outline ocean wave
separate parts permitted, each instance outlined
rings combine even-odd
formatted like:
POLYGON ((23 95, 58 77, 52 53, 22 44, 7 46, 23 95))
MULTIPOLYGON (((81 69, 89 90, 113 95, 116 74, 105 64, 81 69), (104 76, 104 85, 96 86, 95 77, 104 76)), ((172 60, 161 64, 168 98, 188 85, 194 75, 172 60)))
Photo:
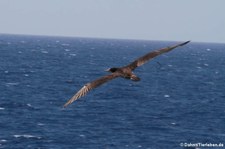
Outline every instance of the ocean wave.
POLYGON ((8 87, 11 86, 16 86, 20 84, 17 82, 9 82, 4 84, 8 87))
POLYGON ((72 53, 68 55, 72 56, 76 56, 76 54, 72 53))
POLYGON ((46 124, 40 123, 36 124, 39 126, 44 126, 46 124))
POLYGON ((166 95, 168 94, 164 95, 165 98, 169 98, 170 96, 171 95, 166 95))
POLYGON ((41 51, 41 53, 46 54, 48 54, 48 51, 43 51, 45 50, 41 51))
POLYGON ((41 137, 27 134, 22 134, 24 135, 12 135, 16 138, 25 138, 29 139, 32 138, 37 139, 41 139, 41 137))

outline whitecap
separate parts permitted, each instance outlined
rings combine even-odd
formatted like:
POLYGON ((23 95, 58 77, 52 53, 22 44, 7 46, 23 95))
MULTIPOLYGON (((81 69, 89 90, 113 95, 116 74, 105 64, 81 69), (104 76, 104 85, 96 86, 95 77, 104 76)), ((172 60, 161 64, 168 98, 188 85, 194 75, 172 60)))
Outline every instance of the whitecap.
POLYGON ((18 82, 10 82, 5 84, 7 85, 5 86, 15 86, 19 84, 18 82))
POLYGON ((23 135, 12 135, 16 138, 18 138, 22 136, 23 135))
POLYGON ((202 67, 200 67, 198 66, 198 67, 195 68, 202 69, 202 67))
POLYGON ((76 54, 72 54, 74 53, 70 54, 70 56, 76 56, 76 54))
POLYGON ((23 53, 21 52, 23 51, 18 51, 19 54, 23 53))
POLYGON ((38 126, 44 126, 46 124, 41 123, 37 123, 38 126))
POLYGON ((9 71, 7 70, 5 71, 3 72, 5 73, 9 73, 9 71))
POLYGON ((27 104, 28 107, 32 107, 32 105, 31 104, 27 104))
POLYGON ((86 136, 82 134, 78 135, 81 137, 85 137, 86 136))
POLYGON ((205 50, 210 51, 212 50, 208 48, 208 49, 205 50))
POLYGON ((71 50, 69 49, 63 49, 67 52, 69 52, 71 50))
POLYGON ((1 142, 7 142, 7 140, 3 139, 1 140, 0 141, 1 142))
POLYGON ((35 138, 40 139, 42 138, 37 136, 25 134, 23 135, 12 135, 16 138, 29 138, 27 139, 31 138, 35 138))
POLYGON ((204 66, 209 66, 209 64, 205 63, 204 66))
POLYGON ((28 74, 24 74, 24 76, 28 77, 30 75, 28 74))
POLYGON ((49 52, 47 51, 41 51, 41 53, 47 54, 49 52))
POLYGON ((177 124, 173 122, 170 124, 175 125, 177 124))
POLYGON ((169 98, 171 96, 169 95, 164 95, 165 98, 169 98))
POLYGON ((5 110, 5 108, 1 107, 0 106, 0 110, 5 110))
POLYGON ((70 46, 70 44, 64 43, 60 44, 63 46, 70 46))
POLYGON ((170 65, 167 66, 172 67, 173 65, 168 64, 170 65))

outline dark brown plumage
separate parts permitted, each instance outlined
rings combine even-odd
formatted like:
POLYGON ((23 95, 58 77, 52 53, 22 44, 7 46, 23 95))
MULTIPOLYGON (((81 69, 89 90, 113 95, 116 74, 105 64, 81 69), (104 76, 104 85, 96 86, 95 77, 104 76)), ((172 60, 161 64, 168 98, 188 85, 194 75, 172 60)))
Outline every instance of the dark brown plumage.
POLYGON ((173 46, 160 49, 152 51, 141 57, 137 59, 128 65, 123 67, 117 68, 111 68, 106 71, 112 72, 111 73, 111 74, 104 76, 91 82, 86 84, 63 106, 65 107, 67 106, 79 98, 87 94, 90 90, 95 88, 109 81, 118 77, 120 77, 133 80, 134 81, 138 81, 141 79, 135 75, 132 71, 136 68, 144 64, 151 59, 157 56, 170 51, 177 47, 182 46, 190 42, 191 41, 187 41, 173 46))

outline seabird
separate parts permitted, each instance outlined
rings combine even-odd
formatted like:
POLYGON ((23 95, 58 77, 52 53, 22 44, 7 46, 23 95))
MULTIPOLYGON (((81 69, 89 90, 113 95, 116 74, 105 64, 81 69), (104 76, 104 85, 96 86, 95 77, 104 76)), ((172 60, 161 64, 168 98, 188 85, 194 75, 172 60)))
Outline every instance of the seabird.
POLYGON ((136 76, 133 72, 134 69, 144 64, 148 61, 157 56, 170 51, 180 46, 182 46, 190 42, 191 41, 187 41, 173 46, 167 47, 160 49, 155 50, 150 52, 143 56, 137 59, 128 65, 123 67, 119 67, 117 68, 115 67, 107 69, 106 71, 111 72, 111 74, 107 75, 104 76, 86 84, 70 99, 65 103, 63 107, 65 108, 66 107, 73 102, 79 98, 86 95, 89 91, 113 79, 120 77, 134 81, 139 81, 140 79, 140 78, 136 76))

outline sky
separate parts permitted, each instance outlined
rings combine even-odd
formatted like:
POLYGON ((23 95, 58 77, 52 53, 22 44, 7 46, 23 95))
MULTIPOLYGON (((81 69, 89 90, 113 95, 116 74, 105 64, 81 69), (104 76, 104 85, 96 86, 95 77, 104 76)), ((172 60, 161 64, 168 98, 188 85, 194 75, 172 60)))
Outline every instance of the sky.
POLYGON ((0 0, 0 33, 13 34, 43 35, 58 36, 89 37, 105 38, 126 39, 162 40, 171 41, 181 41, 190 40, 198 42, 210 42, 225 43, 225 0, 0 0))

